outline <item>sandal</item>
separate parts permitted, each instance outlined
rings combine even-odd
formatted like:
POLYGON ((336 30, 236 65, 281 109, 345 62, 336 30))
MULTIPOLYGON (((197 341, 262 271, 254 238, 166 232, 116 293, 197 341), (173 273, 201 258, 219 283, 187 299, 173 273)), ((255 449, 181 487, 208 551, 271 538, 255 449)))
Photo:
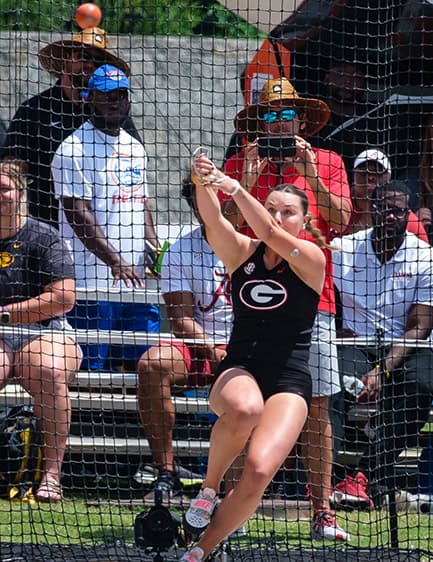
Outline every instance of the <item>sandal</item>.
POLYGON ((36 494, 36 500, 42 502, 48 502, 53 503, 61 501, 63 498, 63 494, 61 484, 57 481, 53 479, 47 479, 42 482, 39 487, 36 494))

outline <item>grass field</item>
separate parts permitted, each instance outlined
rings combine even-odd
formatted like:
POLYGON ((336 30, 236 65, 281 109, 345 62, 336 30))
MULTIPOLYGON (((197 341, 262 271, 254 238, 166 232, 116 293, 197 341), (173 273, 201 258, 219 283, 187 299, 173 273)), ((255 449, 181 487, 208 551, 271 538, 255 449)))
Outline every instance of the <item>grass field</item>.
MULTIPOLYGON (((31 505, 0 501, 0 537, 2 542, 45 544, 78 544, 85 545, 112 544, 118 541, 127 544, 134 544, 134 522, 136 515, 144 509, 139 506, 131 507, 105 503, 98 506, 89 506, 85 500, 67 499, 63 503, 54 505, 44 504, 31 505)), ((249 543, 263 543, 272 537, 279 546, 312 548, 309 536, 309 521, 283 520, 277 513, 275 519, 258 515, 250 520, 245 541, 249 543)), ((388 546, 388 515, 386 511, 376 511, 371 513, 363 512, 338 512, 339 521, 351 534, 350 546, 362 548, 373 548, 381 546, 388 546)), ((420 549, 433 553, 433 517, 427 515, 399 514, 399 546, 403 549, 420 549)))

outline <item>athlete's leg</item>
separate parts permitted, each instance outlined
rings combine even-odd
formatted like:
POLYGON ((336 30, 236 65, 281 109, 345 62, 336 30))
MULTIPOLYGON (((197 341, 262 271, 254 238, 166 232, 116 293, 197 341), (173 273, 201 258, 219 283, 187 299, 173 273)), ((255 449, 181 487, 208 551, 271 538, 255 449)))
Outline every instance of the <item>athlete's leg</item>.
POLYGON ((242 525, 256 510, 264 491, 296 442, 303 427, 307 416, 307 404, 302 396, 286 393, 281 393, 273 396, 267 400, 259 422, 252 434, 245 461, 245 466, 239 483, 223 500, 204 535, 199 541, 197 546, 203 549, 205 557, 225 537, 242 525))
POLYGON ((223 477, 228 469, 244 448, 253 430, 259 422, 264 406, 262 394, 253 376, 244 370, 232 367, 220 375, 214 385, 209 398, 211 408, 218 416, 211 433, 207 474, 203 486, 218 491, 223 477))

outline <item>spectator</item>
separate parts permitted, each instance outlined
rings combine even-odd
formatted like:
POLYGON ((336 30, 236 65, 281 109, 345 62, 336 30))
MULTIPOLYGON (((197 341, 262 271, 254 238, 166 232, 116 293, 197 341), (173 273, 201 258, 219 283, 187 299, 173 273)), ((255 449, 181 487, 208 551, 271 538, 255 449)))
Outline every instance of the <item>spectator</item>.
POLYGON ((372 149, 366 149, 359 153, 354 162, 353 175, 353 181, 351 185, 351 192, 353 208, 350 222, 344 234, 350 234, 371 227, 371 223, 372 219, 370 209, 372 195, 377 185, 389 182, 391 178, 392 171, 390 162, 387 156, 380 150, 374 148, 372 149))
POLYGON ((323 79, 323 83, 325 90, 325 97, 331 112, 331 118, 328 124, 334 127, 334 128, 346 120, 359 114, 359 111, 365 109, 367 88, 367 80, 365 74, 362 68, 352 63, 336 62, 327 70, 323 79))
MULTIPOLYGON (((211 246, 224 262, 231 277, 234 321, 226 356, 220 365, 210 396, 211 407, 219 417, 213 427, 207 475, 202 489, 190 505, 184 517, 184 526, 194 535, 201 535, 197 545, 182 556, 181 561, 195 562, 205 559, 217 544, 255 513, 263 492, 296 442, 306 421, 311 397, 311 379, 308 367, 309 344, 316 311, 325 276, 325 257, 316 244, 297 238, 302 230, 311 228, 308 213, 308 199, 303 191, 291 185, 281 185, 268 195, 264 207, 235 180, 222 174, 203 154, 194 162, 194 179, 200 186, 197 191, 198 209, 206 228, 206 234, 211 246), (255 240, 239 233, 222 215, 214 188, 220 189, 234 198, 239 208, 259 237, 255 240), (215 512, 220 481, 226 470, 248 443, 244 469, 239 482, 215 512)), ((318 244, 325 244, 322 236, 316 232, 318 244)))
MULTIPOLYGON (((372 194, 376 186, 390 181, 392 173, 391 165, 387 156, 380 150, 374 148, 364 150, 355 158, 354 167, 353 181, 351 189, 353 209, 350 222, 344 234, 353 233, 368 228, 372 226, 372 218, 370 208, 372 194)), ((410 210, 408 218, 408 231, 416 234, 421 239, 428 243, 428 238, 425 229, 417 216, 410 210)))
POLYGON ((419 161, 415 161, 413 165, 405 168, 403 172, 399 174, 398 178, 407 182, 411 192, 411 207, 415 209, 422 207, 433 209, 433 117, 429 117, 423 129, 423 136, 420 156, 419 161))
POLYGON ((375 145, 382 142, 377 112, 367 98, 368 84, 365 69, 354 63, 338 61, 332 64, 324 75, 320 88, 323 93, 323 98, 330 107, 330 119, 317 136, 312 139, 314 145, 337 152, 343 159, 350 181, 355 157, 366 145, 375 145))
POLYGON ((428 237, 429 243, 432 244, 433 242, 433 220, 432 209, 428 207, 419 207, 415 213, 426 232, 428 237))
MULTIPOLYGON (((315 79, 314 84, 314 91, 318 90, 319 98, 323 99, 329 107, 330 113, 328 122, 318 131, 312 135, 311 141, 314 146, 334 151, 342 157, 347 171, 351 173, 355 155, 367 144, 376 144, 379 140, 377 123, 376 112, 369 113, 375 107, 367 102, 367 94, 368 88, 367 79, 364 69, 353 63, 337 61, 332 63, 329 69, 324 73, 322 81, 315 79)), ((242 137, 239 133, 235 132, 231 138, 225 154, 225 160, 239 152, 243 146, 242 137)), ((302 80, 295 80, 294 84, 299 84, 302 80)), ((296 75, 296 67, 292 69, 296 75)))
POLYGON ((419 192, 419 205, 433 209, 433 117, 430 117, 424 129, 424 134, 421 160, 420 165, 420 176, 421 184, 419 192))
POLYGON ((42 478, 36 496, 39 501, 57 502, 62 499, 61 470, 71 418, 71 407, 68 395, 68 383, 78 370, 81 357, 80 349, 72 339, 52 330, 61 330, 67 326, 64 316, 73 307, 75 300, 75 287, 73 266, 68 253, 55 229, 27 216, 25 163, 17 160, 0 162, 0 234, 1 244, 0 323, 5 326, 25 327, 25 331, 3 332, 0 337, 1 358, 0 381, 1 388, 15 378, 33 397, 35 415, 38 421, 44 454, 42 478))
MULTIPOLYGON (((72 249, 78 287, 108 289, 115 285, 121 286, 123 291, 142 287, 144 282, 144 262, 147 242, 158 247, 149 204, 146 177, 147 157, 143 145, 124 130, 121 126, 130 110, 129 81, 123 71, 111 65, 103 65, 94 72, 88 83, 88 102, 93 116, 64 141, 57 150, 52 161, 52 173, 57 197, 60 201, 60 232, 72 249)), ((70 317, 74 327, 90 330, 112 329, 154 332, 159 330, 159 310, 152 304, 100 301, 93 304, 79 303, 70 317)), ((91 345, 83 347, 85 359, 82 367, 94 370, 103 369, 109 356, 116 357, 118 346, 91 345)), ((144 346, 123 347, 120 359, 132 363, 135 370, 137 360, 148 347, 144 346)))
MULTIPOLYGON (((39 59, 41 66, 57 79, 55 85, 24 102, 17 110, 9 126, 2 153, 28 161, 30 177, 34 180, 29 189, 29 214, 35 218, 46 221, 54 226, 58 227, 58 204, 55 198, 50 168, 53 156, 60 144, 90 117, 90 107, 84 101, 80 94, 86 87, 89 78, 96 68, 106 63, 113 64, 129 75, 128 64, 108 50, 108 39, 104 30, 97 28, 88 28, 78 33, 74 34, 70 40, 62 40, 51 43, 40 50, 39 59)), ((122 126, 133 136, 139 140, 137 130, 128 116, 122 126)))
MULTIPOLYGON (((372 214, 373 227, 334 241, 342 249, 333 253, 335 281, 342 304, 342 337, 356 337, 374 340, 381 329, 386 339, 425 340, 429 338, 432 327, 432 301, 433 249, 407 230, 410 192, 405 183, 395 180, 377 187, 373 195, 372 214)), ((394 464, 403 448, 416 445, 420 429, 428 419, 433 395, 433 354, 431 349, 391 343, 384 348, 373 344, 368 346, 352 344, 339 347, 341 375, 356 376, 365 385, 358 396, 358 401, 375 401, 381 411, 377 417, 382 423, 370 429, 369 454, 364 455, 359 466, 346 480, 336 486, 335 498, 340 504, 353 495, 352 501, 363 503, 368 498, 364 471, 369 473, 372 496, 376 504, 380 501, 380 493, 395 487, 392 477, 394 464), (381 360, 382 352, 386 356, 381 360)))
MULTIPOLYGON (((318 132, 326 123, 329 117, 329 107, 321 100, 301 98, 287 79, 267 81, 264 85, 257 106, 250 106, 238 113, 235 119, 236 130, 250 139, 244 150, 227 161, 225 169, 228 175, 238 180, 251 195, 263 203, 273 187, 280 183, 290 183, 304 191, 308 198, 310 214, 328 241, 332 229, 342 233, 349 222, 351 212, 350 191, 343 162, 336 153, 312 147, 306 138, 318 132), (259 158, 256 138, 258 134, 281 138, 294 137, 296 142, 296 156, 282 159, 259 158)), ((315 513, 313 524, 319 521, 322 525, 322 537, 328 539, 343 539, 348 536, 337 523, 329 504, 333 458, 332 431, 329 419, 329 397, 340 389, 336 347, 332 342, 335 338, 335 299, 332 276, 332 263, 330 252, 325 249, 327 263, 325 283, 319 304, 313 335, 309 365, 313 382, 313 396, 304 436, 303 459, 309 472, 310 486, 315 513)), ((253 236, 235 202, 226 198, 223 204, 223 211, 228 220, 242 232, 253 236)))
MULTIPOLYGON (((139 381, 138 390, 140 416, 151 448, 153 459, 159 470, 159 475, 153 487, 170 495, 182 489, 177 468, 174 464, 172 440, 175 414, 171 396, 171 385, 189 386, 210 384, 214 371, 224 356, 232 321, 232 311, 230 297, 230 281, 223 264, 210 248, 206 240, 204 228, 200 226, 182 237, 170 247, 164 256, 161 275, 161 288, 173 332, 176 337, 190 339, 211 339, 209 344, 199 343, 163 342, 158 346, 151 347, 141 358, 138 364, 139 381), (219 340, 221 344, 212 343, 214 339, 219 340)), ((196 217, 200 220, 196 205, 194 184, 185 181, 182 193, 191 207, 196 217)))

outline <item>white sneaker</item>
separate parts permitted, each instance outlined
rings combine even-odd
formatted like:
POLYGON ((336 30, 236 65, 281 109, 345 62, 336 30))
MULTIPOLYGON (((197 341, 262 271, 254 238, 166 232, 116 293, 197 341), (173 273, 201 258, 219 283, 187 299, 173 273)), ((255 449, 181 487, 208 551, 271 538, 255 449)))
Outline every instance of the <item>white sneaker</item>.
POLYGON ((204 552, 200 547, 197 546, 191 549, 192 550, 187 551, 180 557, 179 562, 200 562, 203 560, 204 552))
POLYGON ((216 493, 216 491, 210 488, 203 488, 199 493, 196 498, 193 499, 187 511, 183 517, 183 525, 186 531, 195 537, 201 535, 209 524, 217 504, 218 500, 216 493))
POLYGON ((311 524, 311 535, 313 540, 323 540, 346 541, 350 541, 350 535, 339 526, 336 520, 334 513, 325 510, 321 511, 316 511, 311 524))

